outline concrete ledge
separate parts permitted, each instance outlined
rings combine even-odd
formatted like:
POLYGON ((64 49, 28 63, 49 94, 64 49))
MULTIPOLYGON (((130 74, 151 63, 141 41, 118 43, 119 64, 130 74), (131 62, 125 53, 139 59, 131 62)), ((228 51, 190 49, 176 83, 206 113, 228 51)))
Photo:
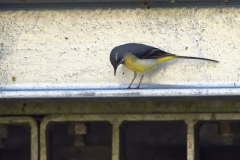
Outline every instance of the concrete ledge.
POLYGON ((150 99, 164 100, 167 99, 189 99, 187 100, 196 99, 206 99, 211 98, 220 99, 224 98, 228 99, 240 96, 240 88, 182 88, 184 89, 178 89, 109 89, 105 90, 97 89, 99 90, 94 89, 90 90, 72 90, 74 89, 68 90, 69 89, 63 90, 60 89, 50 90, 4 90, 0 91, 0 97, 2 101, 10 99, 20 100, 23 99, 27 99, 31 101, 31 99, 50 99, 54 98, 59 99, 79 99, 88 101, 91 100, 99 100, 120 99, 124 98, 125 99, 132 99, 132 98, 141 100, 150 99))

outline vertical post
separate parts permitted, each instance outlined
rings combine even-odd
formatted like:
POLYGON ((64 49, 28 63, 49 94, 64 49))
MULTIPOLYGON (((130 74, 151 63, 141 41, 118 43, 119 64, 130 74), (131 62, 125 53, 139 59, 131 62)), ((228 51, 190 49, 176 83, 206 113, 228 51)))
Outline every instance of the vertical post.
POLYGON ((31 127, 31 160, 38 160, 39 158, 39 144, 38 139, 39 141, 38 129, 38 125, 35 119, 31 117, 28 117, 29 124, 31 127))
POLYGON ((112 160, 119 160, 119 147, 120 131, 119 129, 120 125, 121 122, 117 120, 113 121, 111 121, 112 126, 113 124, 112 129, 112 160))
POLYGON ((187 128, 187 160, 195 160, 195 137, 194 126, 197 121, 196 119, 189 119, 185 120, 185 122, 186 123, 188 127, 187 128))

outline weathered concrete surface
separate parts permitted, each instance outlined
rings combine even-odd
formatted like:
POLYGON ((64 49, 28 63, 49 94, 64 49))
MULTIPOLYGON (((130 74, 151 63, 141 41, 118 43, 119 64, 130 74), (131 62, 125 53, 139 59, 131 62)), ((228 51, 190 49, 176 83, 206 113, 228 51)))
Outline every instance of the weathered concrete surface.
POLYGON ((176 101, 170 102, 158 101, 160 102, 154 101, 147 101, 149 102, 144 101, 122 102, 115 102, 117 101, 109 102, 93 102, 71 103, 66 103, 62 102, 56 103, 49 103, 17 103, 11 104, 13 103, 0 104, 0 115, 40 115, 63 114, 120 114, 118 113, 125 114, 135 114, 168 113, 240 113, 240 101, 176 101))
POLYGON ((0 81, 2 87, 11 86, 18 86, 23 87, 30 86, 36 86, 63 85, 85 87, 101 87, 105 88, 112 87, 127 86, 133 77, 133 73, 122 67, 118 69, 116 78, 113 75, 113 69, 109 61, 109 55, 112 48, 123 43, 136 42, 155 46, 171 53, 188 56, 196 56, 218 60, 221 63, 215 63, 192 60, 173 60, 162 65, 147 73, 143 81, 146 88, 148 84, 188 85, 221 86, 235 86, 239 85, 239 67, 240 56, 238 47, 240 43, 239 39, 240 33, 240 8, 160 8, 146 9, 134 8, 132 9, 82 9, 48 10, 18 10, 0 11, 0 48, 1 56, 0 63, 1 70, 0 81))

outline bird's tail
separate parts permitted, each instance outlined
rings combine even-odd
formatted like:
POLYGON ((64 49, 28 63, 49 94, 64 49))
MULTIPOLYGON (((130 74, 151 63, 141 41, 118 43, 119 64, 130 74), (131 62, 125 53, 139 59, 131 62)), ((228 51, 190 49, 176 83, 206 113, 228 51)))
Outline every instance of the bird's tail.
POLYGON ((220 62, 215 60, 204 58, 195 57, 181 56, 176 56, 175 58, 189 59, 196 59, 209 61, 216 62, 220 62))

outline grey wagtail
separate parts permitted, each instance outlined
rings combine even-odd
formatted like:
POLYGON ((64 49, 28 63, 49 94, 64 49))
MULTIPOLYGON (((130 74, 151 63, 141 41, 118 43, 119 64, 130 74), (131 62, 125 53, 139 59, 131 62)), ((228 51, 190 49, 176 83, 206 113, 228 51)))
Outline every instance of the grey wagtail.
POLYGON ((114 69, 114 75, 116 75, 116 71, 118 66, 122 64, 127 68, 134 72, 134 77, 129 86, 128 89, 130 88, 137 75, 137 72, 141 73, 142 75, 141 79, 137 87, 138 88, 139 88, 145 72, 150 70, 162 63, 166 61, 171 60, 176 58, 187 59, 196 59, 210 61, 214 62, 218 62, 218 61, 210 59, 196 57, 180 56, 166 52, 157 48, 150 46, 142 44, 134 43, 127 43, 129 44, 124 44, 113 48, 110 54, 110 60, 112 65, 114 69))

